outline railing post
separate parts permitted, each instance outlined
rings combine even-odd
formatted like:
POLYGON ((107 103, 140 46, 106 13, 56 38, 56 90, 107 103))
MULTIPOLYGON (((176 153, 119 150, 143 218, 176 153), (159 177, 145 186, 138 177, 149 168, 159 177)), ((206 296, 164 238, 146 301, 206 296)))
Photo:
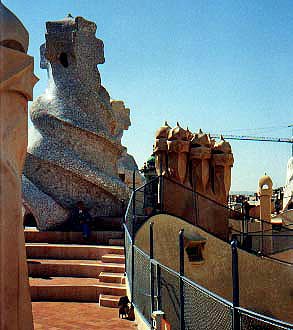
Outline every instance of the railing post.
POLYGON ((132 209, 132 224, 131 228, 132 250, 132 258, 131 263, 132 261, 131 278, 131 303, 133 303, 134 293, 134 267, 135 263, 134 256, 134 237, 135 233, 136 213, 136 195, 135 176, 136 174, 134 170, 133 173, 133 185, 132 189, 133 189, 132 209))
POLYGON ((161 268, 159 264, 157 264, 156 269, 157 285, 157 310, 161 310, 162 309, 161 292, 161 268))
POLYGON ((243 211, 243 205, 242 208, 242 229, 241 242, 241 246, 244 246, 245 242, 245 219, 243 211))
POLYGON ((150 226, 150 238, 149 236, 150 242, 149 250, 150 260, 150 282, 151 300, 151 311, 152 313, 155 309, 155 305, 154 288, 154 266, 152 261, 154 257, 153 237, 153 224, 151 221, 150 226))
POLYGON ((179 233, 179 247, 180 257, 179 261, 180 261, 179 271, 180 277, 179 281, 180 289, 180 330, 184 330, 185 329, 184 310, 184 285, 183 278, 182 278, 184 275, 184 229, 181 229, 179 233))
POLYGON ((264 230, 263 221, 261 220, 260 219, 261 223, 261 245, 260 252, 263 253, 264 245, 264 230))
POLYGON ((136 187, 135 182, 136 174, 134 170, 133 172, 133 178, 132 187, 133 191, 132 208, 132 230, 131 235, 132 233, 132 240, 134 237, 135 228, 136 220, 136 187))
POLYGON ((237 307, 239 307, 239 277, 238 262, 237 239, 234 238, 232 242, 231 241, 232 261, 232 272, 233 292, 233 330, 240 330, 240 318, 239 313, 237 307))

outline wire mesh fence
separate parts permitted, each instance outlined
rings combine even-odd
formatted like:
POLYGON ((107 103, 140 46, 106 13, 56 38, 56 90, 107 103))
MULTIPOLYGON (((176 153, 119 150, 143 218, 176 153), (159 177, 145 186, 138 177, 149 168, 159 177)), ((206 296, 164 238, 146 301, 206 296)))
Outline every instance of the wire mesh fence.
POLYGON ((285 250, 293 248, 293 229, 286 226, 278 225, 250 216, 244 212, 240 212, 231 208, 193 190, 167 177, 161 178, 163 191, 162 204, 162 208, 164 212, 180 217, 212 234, 217 237, 227 242, 231 241, 233 237, 237 237, 241 248, 249 252, 256 254, 260 253, 267 256, 279 253, 285 250))
POLYGON ((190 330, 206 329, 221 330, 228 330, 232 329, 233 319, 233 313, 231 304, 226 304, 223 300, 215 298, 208 292, 201 289, 193 283, 188 281, 184 280, 184 315, 185 329, 190 330))
POLYGON ((126 229, 125 232, 124 236, 125 254, 125 270, 127 275, 128 273, 128 280, 130 288, 132 287, 132 260, 133 256, 132 255, 132 240, 128 231, 126 229))
POLYGON ((289 330, 293 328, 290 324, 284 324, 286 323, 275 321, 277 320, 270 319, 266 317, 258 317, 256 313, 250 314, 248 311, 242 310, 240 312, 239 310, 240 318, 240 330, 289 330))
POLYGON ((148 256, 142 251, 136 247, 134 247, 134 267, 133 274, 134 274, 133 297, 134 303, 145 318, 146 320, 151 321, 151 301, 150 278, 150 260, 148 256))
POLYGON ((293 249, 293 229, 287 226, 277 225, 250 216, 242 212, 235 210, 193 190, 165 176, 161 176, 134 190, 126 212, 125 223, 132 237, 141 226, 150 216, 159 213, 165 213, 183 218, 190 223, 199 227, 219 238, 227 242, 231 241, 233 237, 236 237, 239 243, 239 247, 251 253, 271 256, 282 261, 282 257, 277 255, 285 250, 293 249))
POLYGON ((180 294, 179 283, 180 277, 176 273, 172 272, 166 268, 164 268, 158 265, 161 269, 161 274, 160 283, 157 284, 160 285, 161 298, 160 296, 161 302, 161 307, 165 314, 166 320, 172 325, 172 329, 176 330, 180 330, 180 294))
POLYGON ((151 323, 151 315, 154 310, 160 310, 164 311, 164 317, 171 325, 171 330, 203 330, 207 329, 220 330, 292 330, 293 326, 277 320, 234 306, 229 302, 186 278, 175 271, 150 258, 146 253, 133 245, 133 257, 132 254, 132 241, 129 233, 125 233, 126 261, 126 271, 130 287, 133 282, 133 302, 150 326, 151 323), (237 311, 240 316, 237 328, 233 320, 233 315, 237 311), (183 281, 183 297, 180 296, 180 281, 183 281), (134 258, 134 268, 132 269, 131 265, 132 257, 134 258), (182 328, 181 318, 183 317, 184 328, 182 328), (153 292, 151 289, 153 280, 153 292), (181 314, 183 304, 183 315, 181 314), (152 300, 154 303, 152 307, 152 300))
POLYGON ((153 186, 150 192, 158 189, 157 200, 146 198, 146 185, 135 190, 129 203, 124 221, 125 239, 125 257, 126 269, 129 285, 132 291, 132 302, 150 325, 152 312, 159 309, 164 311, 165 318, 171 325, 171 330, 195 330, 199 329, 230 330, 260 330, 293 329, 293 325, 287 324, 241 308, 227 301, 195 283, 185 278, 182 272, 178 273, 155 260, 135 245, 135 235, 137 231, 149 217, 158 213, 169 213, 183 218, 192 224, 196 225, 217 236, 221 236, 214 229, 223 226, 231 229, 221 238, 228 242, 233 238, 237 238, 241 248, 253 253, 265 252, 281 261, 277 254, 288 248, 293 248, 293 230, 287 227, 280 226, 276 227, 269 223, 253 218, 248 218, 242 214, 207 198, 189 189, 185 193, 181 185, 174 193, 174 197, 180 198, 186 193, 192 202, 184 203, 175 211, 172 201, 167 204, 164 195, 166 190, 175 188, 174 181, 168 184, 161 178, 152 182, 153 186), (235 319, 234 315, 239 315, 239 321, 235 319))
POLYGON ((131 237, 132 237, 134 222, 135 222, 133 218, 134 214, 135 214, 133 211, 133 203, 134 199, 133 196, 133 192, 132 194, 129 201, 124 218, 124 225, 126 226, 126 230, 131 237))

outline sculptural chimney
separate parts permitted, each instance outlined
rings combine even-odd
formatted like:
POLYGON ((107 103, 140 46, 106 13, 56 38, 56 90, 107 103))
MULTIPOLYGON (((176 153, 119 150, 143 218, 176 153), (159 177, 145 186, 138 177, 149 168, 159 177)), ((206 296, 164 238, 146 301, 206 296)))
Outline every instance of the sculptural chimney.
POLYGON ((271 178, 267 175, 265 175, 259 179, 259 186, 260 206, 260 219, 264 220, 268 222, 271 222, 271 208, 272 188, 273 184, 271 178))
POLYGON ((156 171, 157 175, 162 175, 164 183, 160 185, 161 192, 158 201, 161 206, 163 205, 164 211, 176 215, 193 222, 220 237, 227 240, 229 233, 228 212, 226 208, 231 184, 231 171, 234 161, 232 150, 230 145, 223 137, 217 142, 200 129, 197 133, 193 133, 187 128, 186 130, 179 126, 179 122, 173 129, 166 123, 157 130, 155 137, 154 151, 156 171))
POLYGON ((265 221, 262 224, 262 230, 267 234, 262 240, 262 251, 266 254, 270 254, 272 251, 272 236, 270 236, 272 231, 271 218, 271 201, 273 190, 273 184, 272 180, 269 176, 265 174, 264 176, 259 179, 259 185, 260 207, 260 219, 265 221))
POLYGON ((40 230, 55 229, 66 222, 71 211, 79 201, 83 202, 94 219, 102 217, 122 217, 125 201, 129 198, 130 190, 118 175, 118 162, 122 155, 127 158, 125 148, 121 145, 122 132, 130 127, 129 109, 125 107, 124 102, 111 100, 110 95, 102 84, 98 65, 104 63, 104 45, 102 40, 96 37, 96 24, 81 17, 68 17, 58 21, 50 21, 46 23, 46 41, 41 47, 41 68, 46 69, 48 73, 48 86, 44 93, 34 100, 30 109, 31 118, 37 137, 28 150, 24 168, 23 183, 23 200, 26 211, 33 215, 40 230))
POLYGON ((0 270, 0 329, 19 330, 33 330, 33 325, 26 259, 21 207, 21 175, 25 158, 27 145, 27 102, 32 99, 32 89, 37 80, 33 73, 33 58, 27 55, 29 36, 25 28, 15 15, 0 2, 0 147, 0 270))

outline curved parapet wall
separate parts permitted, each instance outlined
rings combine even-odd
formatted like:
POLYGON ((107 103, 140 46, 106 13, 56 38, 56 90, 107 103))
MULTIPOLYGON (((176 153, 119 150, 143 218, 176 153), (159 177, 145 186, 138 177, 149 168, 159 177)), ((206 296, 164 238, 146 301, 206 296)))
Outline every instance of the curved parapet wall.
POLYGON ((46 43, 41 46, 41 67, 47 69, 49 78, 48 86, 45 92, 34 101, 31 107, 31 118, 35 128, 38 132, 36 141, 28 150, 24 171, 25 176, 23 193, 24 205, 34 216, 43 229, 49 229, 65 221, 68 215, 68 211, 79 201, 83 201, 93 217, 102 216, 122 216, 122 208, 129 195, 129 189, 120 179, 118 173, 118 160, 124 151, 121 140, 124 131, 130 126, 129 109, 125 107, 123 101, 111 101, 108 93, 101 83, 101 78, 97 65, 104 63, 104 46, 102 40, 95 38, 96 24, 81 17, 77 17, 46 23, 46 43), (55 202, 56 221, 52 223, 50 213, 55 202), (40 197, 43 203, 37 202, 40 197), (34 197, 39 191, 41 195, 34 197))
MULTIPOLYGON (((154 252, 153 259, 176 271, 179 271, 179 230, 184 229, 185 244, 184 257, 185 276, 209 290, 232 302, 232 276, 231 249, 230 244, 219 239, 196 226, 192 225, 177 217, 164 214, 158 214, 148 219, 138 231, 135 237, 135 245, 148 254, 150 249, 150 223, 152 223, 153 232, 154 252), (194 256, 190 253, 193 246, 197 249, 194 256)), ((293 284, 293 265, 280 262, 269 258, 257 256, 238 249, 240 290, 240 306, 268 316, 293 323, 293 302, 292 298, 293 284)))

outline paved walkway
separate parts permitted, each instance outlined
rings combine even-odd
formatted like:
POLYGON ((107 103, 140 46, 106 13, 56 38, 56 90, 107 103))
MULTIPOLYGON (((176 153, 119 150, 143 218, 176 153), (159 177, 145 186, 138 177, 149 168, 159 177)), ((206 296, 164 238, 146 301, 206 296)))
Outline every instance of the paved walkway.
POLYGON ((116 330, 127 330, 136 329, 136 325, 135 321, 133 322, 118 318, 118 309, 99 307, 97 303, 90 303, 44 302, 33 302, 33 313, 35 330, 95 330, 105 329, 116 330))

